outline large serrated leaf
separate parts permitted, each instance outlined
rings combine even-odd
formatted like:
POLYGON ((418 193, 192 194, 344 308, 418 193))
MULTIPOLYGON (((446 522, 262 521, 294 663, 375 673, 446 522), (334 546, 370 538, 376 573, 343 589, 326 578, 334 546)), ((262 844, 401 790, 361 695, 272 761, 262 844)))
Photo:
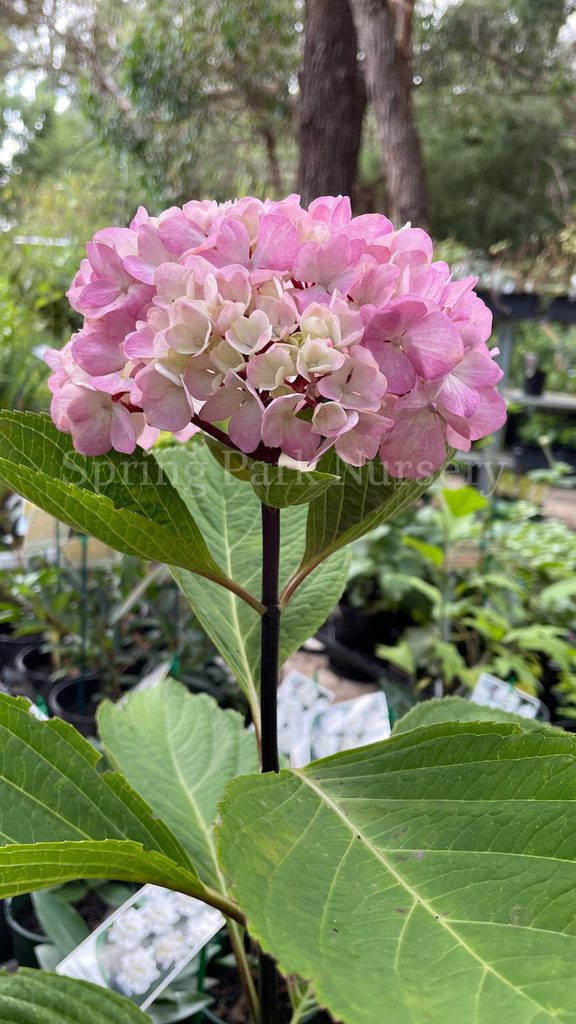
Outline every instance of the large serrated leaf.
POLYGON ((0 971, 0 1024, 149 1024, 149 1017, 135 1006, 133 1002, 110 990, 91 983, 31 969, 22 968, 15 974, 0 971))
POLYGON ((540 721, 486 706, 479 705, 469 700, 455 696, 438 699, 427 700, 417 704, 405 715, 396 722, 393 729, 394 734, 404 732, 424 726, 448 722, 464 722, 481 721, 514 723, 529 731, 549 730, 553 728, 540 721))
POLYGON ((62 521, 97 538, 123 552, 179 566, 224 583, 225 576, 210 554, 195 522, 178 493, 162 475, 154 458, 138 448, 130 457, 113 451, 98 457, 86 457, 75 452, 70 437, 60 432, 46 414, 1 412, 0 417, 0 477, 31 501, 62 521))
POLYGON ((99 771, 100 754, 70 726, 58 720, 40 722, 30 715, 26 700, 0 694, 0 847, 0 895, 12 895, 78 877, 110 877, 180 887, 191 895, 213 902, 182 845, 165 824, 154 817, 145 801, 116 773, 99 771))
POLYGON ((345 1024, 544 1024, 576 1022, 576 739, 558 731, 526 732, 516 725, 473 723, 438 725, 401 734, 391 740, 315 762, 304 769, 238 779, 231 783, 222 807, 221 845, 223 865, 232 877, 252 934, 289 971, 310 979, 320 1002, 345 1024))
POLYGON ((213 827, 226 783, 238 775, 258 770, 258 756, 255 734, 245 729, 242 719, 237 713, 220 709, 214 700, 206 695, 193 696, 181 684, 167 679, 153 688, 131 694, 121 706, 105 702, 99 710, 99 732, 109 757, 132 786, 147 799, 154 812, 168 825, 189 853, 201 879, 207 884, 222 891, 226 889, 218 862, 213 827))
MULTIPOLYGON (((186 445, 158 450, 156 457, 169 478, 174 481, 200 527, 210 549, 228 574, 252 595, 259 594, 261 578, 261 504, 250 485, 227 472, 211 454, 201 437, 191 443, 196 449, 193 475, 187 471, 186 445)), ((199 580, 191 573, 175 570, 174 574, 204 628, 230 666, 251 704, 254 716, 258 714, 260 639, 260 616, 246 603, 208 581, 199 580)), ((346 583, 348 559, 345 553, 341 552, 318 568, 299 590, 282 614, 280 658, 282 662, 323 623, 338 600, 346 583)), ((307 511, 305 506, 294 506, 281 511, 281 529, 282 541, 280 575, 284 584, 297 568, 304 547, 307 511)))
POLYGON ((395 479, 390 477, 381 463, 376 460, 368 463, 363 467, 355 467, 342 462, 332 450, 318 463, 321 471, 340 477, 325 492, 311 502, 309 506, 305 552, 297 572, 289 583, 286 593, 287 598, 296 590, 312 569, 333 553, 399 513, 412 504, 433 483, 433 477, 422 480, 395 479))
POLYGON ((118 880, 158 885, 188 894, 211 904, 234 916, 234 908, 202 885, 194 871, 180 866, 165 854, 145 848, 142 844, 127 840, 118 840, 41 842, 28 844, 11 844, 0 848, 0 897, 12 896, 82 878, 94 879, 112 877, 118 880))

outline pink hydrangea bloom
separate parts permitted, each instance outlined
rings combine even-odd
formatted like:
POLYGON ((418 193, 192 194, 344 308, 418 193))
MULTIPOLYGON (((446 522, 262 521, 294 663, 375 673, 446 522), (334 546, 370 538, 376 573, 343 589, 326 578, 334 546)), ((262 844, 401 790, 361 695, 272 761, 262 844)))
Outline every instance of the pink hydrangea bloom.
POLYGON ((473 441, 499 429, 505 418, 504 402, 495 388, 502 374, 487 343, 491 332, 491 314, 474 291, 475 279, 454 280, 446 263, 433 260, 433 244, 425 231, 407 225, 398 230, 380 213, 353 217, 348 197, 319 197, 305 210, 296 194, 278 202, 247 197, 232 202, 192 201, 153 217, 141 206, 129 227, 108 227, 97 232, 68 293, 72 307, 84 316, 84 326, 60 352, 48 352, 53 419, 82 453, 131 452, 136 444, 152 444, 161 429, 183 439, 197 428, 224 434, 238 450, 275 462, 282 454, 312 464, 332 446, 343 461, 356 466, 380 458, 392 476, 421 478, 441 467, 451 448, 467 451, 473 441))

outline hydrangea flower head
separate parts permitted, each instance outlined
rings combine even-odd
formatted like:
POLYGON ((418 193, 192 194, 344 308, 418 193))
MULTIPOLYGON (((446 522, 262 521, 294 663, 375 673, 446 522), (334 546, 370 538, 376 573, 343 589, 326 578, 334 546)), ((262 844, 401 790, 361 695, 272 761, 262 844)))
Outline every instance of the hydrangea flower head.
POLYGON ((331 446, 346 463, 357 466, 379 458, 393 477, 425 478, 444 464, 450 447, 467 452, 472 442, 502 427, 506 406, 495 387, 502 375, 488 344, 492 316, 474 291, 475 278, 454 281, 447 263, 434 261, 431 238, 408 225, 397 229, 380 213, 353 217, 347 197, 320 197, 305 210, 296 194, 278 202, 246 198, 221 204, 194 201, 152 217, 141 207, 129 228, 106 228, 97 232, 68 293, 72 307, 84 316, 84 326, 60 352, 49 351, 52 416, 59 429, 71 434, 75 448, 86 455, 101 455, 111 448, 130 454, 137 444, 150 445, 161 429, 187 438, 195 428, 224 434, 232 448, 272 463, 283 455, 313 465, 331 446))

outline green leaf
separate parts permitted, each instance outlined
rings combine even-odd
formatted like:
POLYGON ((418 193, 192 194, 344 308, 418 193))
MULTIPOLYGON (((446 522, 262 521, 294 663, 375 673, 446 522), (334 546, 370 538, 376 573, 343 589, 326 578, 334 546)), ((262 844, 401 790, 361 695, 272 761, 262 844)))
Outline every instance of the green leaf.
POLYGON ((410 588, 416 590, 424 595, 434 606, 438 607, 442 605, 443 599, 443 594, 439 587, 437 587, 418 576, 391 572, 383 574, 383 579, 389 583, 403 584, 404 589, 408 590, 410 588))
POLYGON ((527 718, 495 708, 480 705, 460 697, 455 696, 424 701, 418 704, 394 724, 393 734, 407 731, 421 727, 440 723, 453 722, 488 721, 495 722, 514 723, 529 731, 535 731, 552 728, 537 720, 527 718))
POLYGON ((154 884, 179 891, 205 901, 234 916, 236 910, 217 894, 204 888, 195 873, 179 865, 163 854, 148 850, 142 844, 128 840, 66 841, 23 844, 11 844, 0 848, 0 898, 12 896, 83 877, 88 878, 101 878, 107 874, 126 881, 154 884))
POLYGON ((192 696, 181 684, 171 680, 165 680, 150 689, 131 694, 123 704, 104 703, 99 710, 99 732, 109 758, 134 788, 147 799, 154 813, 164 821, 186 848, 201 879, 207 884, 222 891, 226 889, 217 857, 213 828, 218 806, 227 783, 237 775, 257 771, 258 757, 255 734, 245 729, 241 716, 233 711, 224 711, 207 695, 192 696))
POLYGON ((59 890, 49 889, 31 893, 35 913, 44 933, 58 949, 62 958, 67 955, 89 935, 88 927, 78 912, 59 890))
POLYGON ((177 888, 213 903, 213 897, 201 883, 187 853, 165 824, 155 818, 147 805, 119 774, 99 771, 100 753, 68 724, 56 719, 41 723, 29 713, 27 700, 0 695, 0 846, 0 896, 13 895, 77 878, 114 878, 121 880, 149 882, 177 888))
POLYGON ((0 972, 0 1024, 88 1024, 149 1024, 149 1018, 129 1000, 110 990, 94 984, 32 969, 21 968, 15 973, 0 972))
POLYGON ((273 466, 250 459, 248 466, 250 481, 259 500, 271 507, 280 508, 307 503, 317 498, 339 481, 339 477, 333 474, 316 471, 300 471, 281 466, 273 466))
POLYGON ((176 490, 162 475, 154 458, 139 448, 130 456, 113 452, 97 457, 86 457, 75 452, 70 437, 60 432, 45 414, 1 412, 0 417, 0 477, 24 496, 63 522, 104 542, 125 553, 180 566, 214 580, 225 581, 223 573, 211 556, 196 524, 176 490))
POLYGON ((449 723, 399 734, 386 741, 319 761, 299 770, 240 778, 231 783, 222 807, 221 846, 223 866, 232 878, 252 936, 279 960, 281 970, 309 978, 321 1004, 346 1024, 494 1024, 536 1024, 573 1020, 576 1000, 576 739, 557 730, 528 732, 516 725, 485 723, 449 723))
MULTIPOLYGON (((192 442, 196 448, 193 475, 186 470, 187 461, 186 446, 171 447, 157 452, 157 458, 169 478, 180 480, 180 491, 200 527, 212 553, 225 568, 226 573, 251 594, 259 593, 261 580, 261 504, 250 485, 227 473, 212 456, 200 437, 192 442)), ((248 698, 257 721, 258 707, 260 644, 260 616, 246 603, 209 581, 203 581, 186 572, 175 570, 174 575, 200 622, 229 665, 248 698)), ((348 559, 346 553, 339 553, 315 572, 282 612, 280 661, 285 659, 322 625, 339 598, 346 584, 348 559)), ((281 581, 286 582, 296 569, 304 544, 307 511, 305 506, 295 506, 281 511, 281 581)))
POLYGON ((305 504, 317 497, 340 478, 332 474, 315 471, 304 471, 282 466, 276 466, 253 459, 222 444, 209 436, 205 436, 204 440, 208 448, 222 467, 238 479, 250 481, 259 500, 271 507, 282 508, 298 504, 305 504))
POLYGON ((53 972, 62 958, 61 954, 57 947, 50 943, 40 943, 34 946, 34 954, 40 968, 44 971, 48 971, 53 972))
POLYGON ((402 543, 408 547, 420 553, 425 558, 436 566, 442 566, 444 562, 444 551, 439 546, 430 544, 412 536, 403 536, 402 543))
POLYGON ((319 465, 322 471, 340 477, 331 487, 309 504, 305 553, 297 570, 286 588, 284 600, 288 599, 312 570, 330 555, 399 513, 412 504, 433 483, 433 477, 418 481, 395 479, 390 477, 379 461, 370 462, 360 468, 343 463, 332 450, 321 460, 319 465))
POLYGON ((538 604, 545 610, 570 610, 576 600, 576 578, 561 580, 544 587, 537 597, 538 604))
POLYGON ((379 658, 390 663, 399 668, 407 674, 415 676, 417 667, 410 645, 406 640, 403 640, 395 645, 389 645, 379 644, 375 652, 379 658))
POLYGON ((444 501, 452 515, 456 517, 463 517, 483 509, 487 506, 488 502, 487 498, 480 493, 476 488, 469 486, 464 486, 454 489, 448 488, 442 489, 442 496, 444 501))

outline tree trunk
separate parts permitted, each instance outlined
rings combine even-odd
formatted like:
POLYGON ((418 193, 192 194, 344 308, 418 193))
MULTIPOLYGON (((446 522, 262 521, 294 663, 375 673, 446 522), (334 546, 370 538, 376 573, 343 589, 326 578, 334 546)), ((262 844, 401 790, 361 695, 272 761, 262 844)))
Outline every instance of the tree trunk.
POLYGON ((374 109, 382 150, 389 202, 388 214, 398 227, 409 220, 416 226, 425 226, 427 222, 427 188, 420 144, 415 124, 412 103, 411 35, 414 0, 350 0, 360 46, 365 54, 365 71, 367 92, 374 109))
POLYGON ((298 189, 305 205, 320 195, 352 194, 356 180, 358 157, 366 99, 363 77, 358 65, 356 33, 348 0, 306 0, 304 64, 300 82, 301 92, 299 123, 299 156, 298 189))

